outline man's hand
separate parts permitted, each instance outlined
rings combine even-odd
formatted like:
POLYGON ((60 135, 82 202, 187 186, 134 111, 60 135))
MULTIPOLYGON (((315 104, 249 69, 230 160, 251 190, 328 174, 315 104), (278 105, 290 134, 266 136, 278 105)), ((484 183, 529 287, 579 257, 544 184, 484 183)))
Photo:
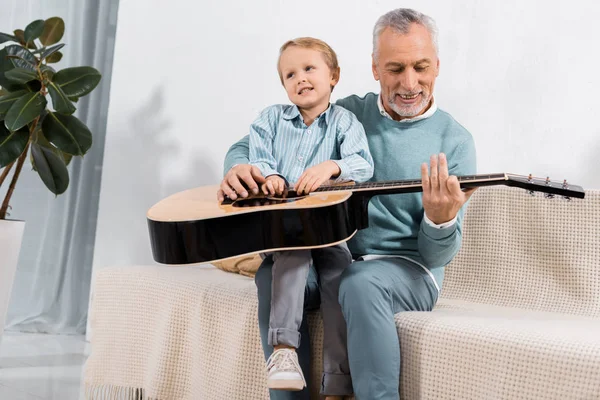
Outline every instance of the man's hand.
POLYGON ((225 176, 221 183, 220 188, 217 193, 218 202, 222 202, 226 196, 233 200, 237 199, 238 195, 243 198, 248 197, 248 190, 243 186, 242 182, 244 182, 250 191, 254 194, 258 194, 259 190, 259 184, 265 183, 265 179, 257 167, 247 164, 239 164, 230 169, 225 176))
POLYGON ((266 178, 266 182, 261 185, 261 191, 266 195, 272 194, 270 195, 282 195, 286 189, 286 182, 281 176, 277 175, 271 175, 266 178))
POLYGON ((423 163, 421 167, 423 194, 423 205, 425 213, 430 220, 436 224, 441 224, 452 220, 458 213, 460 209, 469 199, 476 189, 476 188, 461 190, 460 185, 456 176, 449 176, 447 161, 445 154, 440 153, 438 159, 438 155, 432 155, 430 159, 430 168, 431 172, 429 175, 427 163, 423 163))
POLYGON ((294 188, 298 194, 306 193, 307 194, 317 189, 321 185, 332 177, 337 176, 341 173, 338 164, 333 161, 329 160, 312 167, 306 169, 299 179, 294 188))

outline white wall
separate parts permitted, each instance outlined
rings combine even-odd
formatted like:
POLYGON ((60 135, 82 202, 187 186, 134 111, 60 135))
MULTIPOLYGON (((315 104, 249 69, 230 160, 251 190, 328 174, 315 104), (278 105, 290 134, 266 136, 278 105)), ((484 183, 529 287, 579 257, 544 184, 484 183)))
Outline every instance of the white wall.
POLYGON ((248 126, 260 110, 271 103, 288 102, 274 69, 279 47, 285 40, 299 36, 314 36, 326 40, 338 53, 343 74, 333 98, 379 90, 370 72, 371 29, 378 16, 397 6, 414 7, 436 18, 440 31, 441 72, 436 84, 437 103, 471 131, 477 143, 479 172, 514 172, 568 180, 588 188, 600 188, 600 177, 596 156, 600 151, 600 127, 597 108, 600 89, 600 58, 597 40, 600 36, 600 3, 592 0, 571 1, 558 7, 544 1, 506 0, 502 2, 460 1, 315 1, 291 2, 259 0, 251 1, 126 0, 120 6, 94 265, 96 269, 109 265, 152 262, 145 217, 147 209, 168 194, 195 186, 219 182, 223 159, 229 145, 247 133, 248 126))

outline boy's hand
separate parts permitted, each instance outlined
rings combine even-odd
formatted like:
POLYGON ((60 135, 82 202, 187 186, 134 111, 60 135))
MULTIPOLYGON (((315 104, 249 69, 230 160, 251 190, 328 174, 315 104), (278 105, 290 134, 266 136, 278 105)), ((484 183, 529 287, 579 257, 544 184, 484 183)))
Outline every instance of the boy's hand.
POLYGON ((286 184, 284 179, 278 175, 271 175, 266 178, 266 182, 261 185, 261 191, 266 195, 272 194, 270 195, 282 195, 286 188, 286 184))
POLYGON ((325 182, 331 178, 339 175, 341 172, 338 164, 333 161, 329 160, 312 167, 306 169, 299 179, 294 188, 298 194, 306 193, 307 194, 315 190, 325 182))

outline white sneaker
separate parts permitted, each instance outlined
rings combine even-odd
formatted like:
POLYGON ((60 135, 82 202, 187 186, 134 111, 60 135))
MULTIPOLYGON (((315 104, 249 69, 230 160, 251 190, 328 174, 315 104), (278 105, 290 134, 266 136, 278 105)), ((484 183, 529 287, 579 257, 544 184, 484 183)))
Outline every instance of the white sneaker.
POLYGON ((306 382, 299 364, 297 354, 293 349, 283 349, 275 350, 269 358, 267 362, 267 385, 269 389, 289 390, 300 391, 306 386, 306 382))

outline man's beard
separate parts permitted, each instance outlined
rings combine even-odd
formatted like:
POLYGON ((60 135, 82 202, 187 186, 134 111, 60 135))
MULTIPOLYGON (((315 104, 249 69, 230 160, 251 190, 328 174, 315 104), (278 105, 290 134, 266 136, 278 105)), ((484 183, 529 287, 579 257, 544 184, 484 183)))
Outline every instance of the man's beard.
POLYGON ((431 100, 431 96, 427 93, 423 91, 421 94, 421 102, 410 106, 399 106, 394 102, 395 98, 395 94, 392 94, 388 99, 388 105, 395 113, 401 117, 413 117, 419 115, 429 104, 431 100))

